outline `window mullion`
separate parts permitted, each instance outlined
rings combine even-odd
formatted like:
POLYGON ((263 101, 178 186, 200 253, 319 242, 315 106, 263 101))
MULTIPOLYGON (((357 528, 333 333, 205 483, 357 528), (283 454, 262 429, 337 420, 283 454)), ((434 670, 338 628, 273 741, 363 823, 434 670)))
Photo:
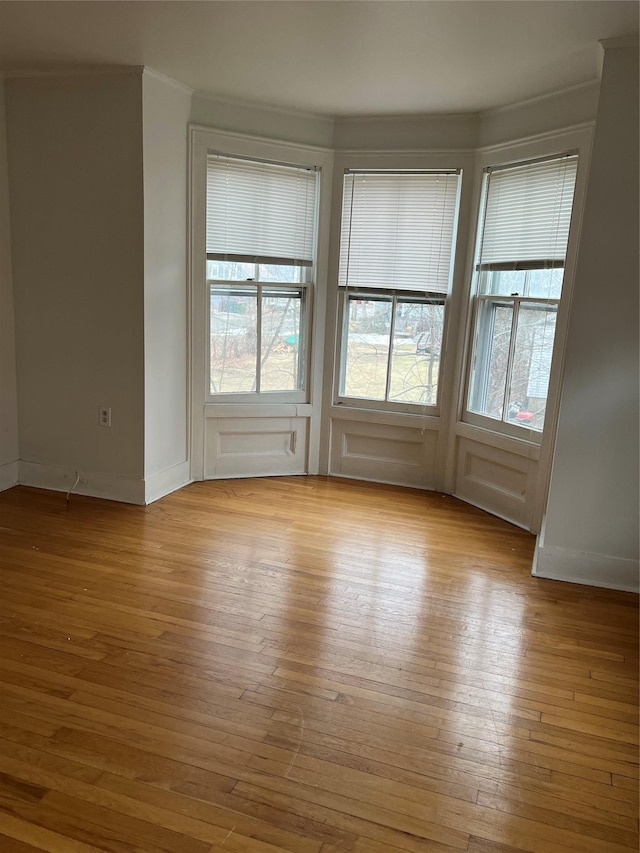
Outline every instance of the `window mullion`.
POLYGON ((502 420, 506 422, 508 416, 509 400, 511 388, 511 383, 513 371, 517 327, 520 303, 520 298, 512 298, 512 319, 509 350, 507 365, 507 373, 505 381, 505 388, 504 392, 502 420))
POLYGON ((256 324, 256 392, 260 394, 261 388, 261 372, 262 350, 262 285, 257 283, 256 324))
POLYGON ((392 355, 396 320, 397 302, 397 296, 395 293, 392 298, 392 309, 389 344, 387 360, 387 370, 385 394, 385 401, 389 401, 391 383, 392 355))

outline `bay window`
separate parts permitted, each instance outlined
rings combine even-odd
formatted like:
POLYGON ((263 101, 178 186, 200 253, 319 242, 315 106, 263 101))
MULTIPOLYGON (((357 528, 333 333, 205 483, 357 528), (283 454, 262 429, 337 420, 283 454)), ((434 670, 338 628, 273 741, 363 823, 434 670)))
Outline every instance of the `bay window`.
POLYGON ((337 381, 337 402, 366 407, 410 411, 420 407, 438 407, 447 294, 450 290, 460 183, 460 171, 366 171, 348 170, 344 175, 339 274, 341 343, 337 381))

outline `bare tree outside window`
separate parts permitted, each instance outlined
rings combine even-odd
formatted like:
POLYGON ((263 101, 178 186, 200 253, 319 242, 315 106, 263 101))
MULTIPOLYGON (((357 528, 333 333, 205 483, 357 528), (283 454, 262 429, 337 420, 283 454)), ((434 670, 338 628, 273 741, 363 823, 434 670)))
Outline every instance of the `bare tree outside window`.
POLYGON ((302 383, 301 342, 303 338, 305 294, 304 288, 257 283, 234 285, 211 283, 210 288, 210 391, 212 395, 224 393, 248 393, 298 390, 302 383))
POLYGON ((348 300, 348 315, 345 333, 345 356, 340 395, 348 397, 432 406, 436 404, 441 355, 444 315, 444 302, 430 303, 416 299, 385 297, 358 298, 350 296, 348 300))

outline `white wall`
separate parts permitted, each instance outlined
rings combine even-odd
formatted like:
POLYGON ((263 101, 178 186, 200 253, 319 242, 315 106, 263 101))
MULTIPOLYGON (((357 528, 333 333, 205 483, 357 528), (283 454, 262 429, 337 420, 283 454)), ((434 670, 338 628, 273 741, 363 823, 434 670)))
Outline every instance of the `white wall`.
POLYGON ((187 257, 187 132, 191 103, 190 91, 145 69, 143 80, 144 214, 144 323, 145 443, 144 451, 145 498, 148 502, 189 481, 187 434, 187 257))
POLYGON ((451 151, 470 150, 476 148, 480 126, 480 113, 467 113, 467 114, 370 117, 372 116, 336 118, 333 145, 337 150, 388 151, 435 151, 440 150, 451 151))
POLYGON ((15 307, 20 453, 20 481, 63 490, 70 487, 78 470, 83 480, 77 490, 124 500, 144 500, 144 408, 143 273, 144 269, 142 123, 142 78, 140 72, 15 79, 5 81, 15 307), (112 428, 99 427, 98 410, 100 405, 112 407, 112 428))
POLYGON ((535 575, 638 590, 638 440, 638 279, 638 47, 611 47, 606 53, 569 328, 560 415, 545 525, 537 547, 535 575))
POLYGON ((18 434, 13 293, 10 236, 5 112, 4 101, 4 82, 0 77, 0 490, 14 485, 18 479, 18 434))

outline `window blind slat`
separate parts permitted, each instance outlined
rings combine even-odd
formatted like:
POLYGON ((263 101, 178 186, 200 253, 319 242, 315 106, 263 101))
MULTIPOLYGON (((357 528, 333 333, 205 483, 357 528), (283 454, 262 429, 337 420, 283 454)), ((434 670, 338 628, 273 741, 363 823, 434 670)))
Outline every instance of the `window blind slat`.
POLYGON ((409 173, 346 173, 344 181, 339 278, 340 286, 413 290, 448 293, 450 283, 459 179, 459 174, 409 173))
POLYGON ((207 159, 207 191, 206 248, 207 254, 225 258, 250 257, 257 260, 275 258, 281 263, 297 263, 308 265, 313 260, 316 207, 317 173, 313 169, 237 159, 220 155, 209 155, 207 159))
POLYGON ((573 155, 546 161, 535 162, 489 172, 487 181, 485 213, 479 262, 481 266, 517 261, 563 260, 566 254, 577 168, 577 157, 573 155))

